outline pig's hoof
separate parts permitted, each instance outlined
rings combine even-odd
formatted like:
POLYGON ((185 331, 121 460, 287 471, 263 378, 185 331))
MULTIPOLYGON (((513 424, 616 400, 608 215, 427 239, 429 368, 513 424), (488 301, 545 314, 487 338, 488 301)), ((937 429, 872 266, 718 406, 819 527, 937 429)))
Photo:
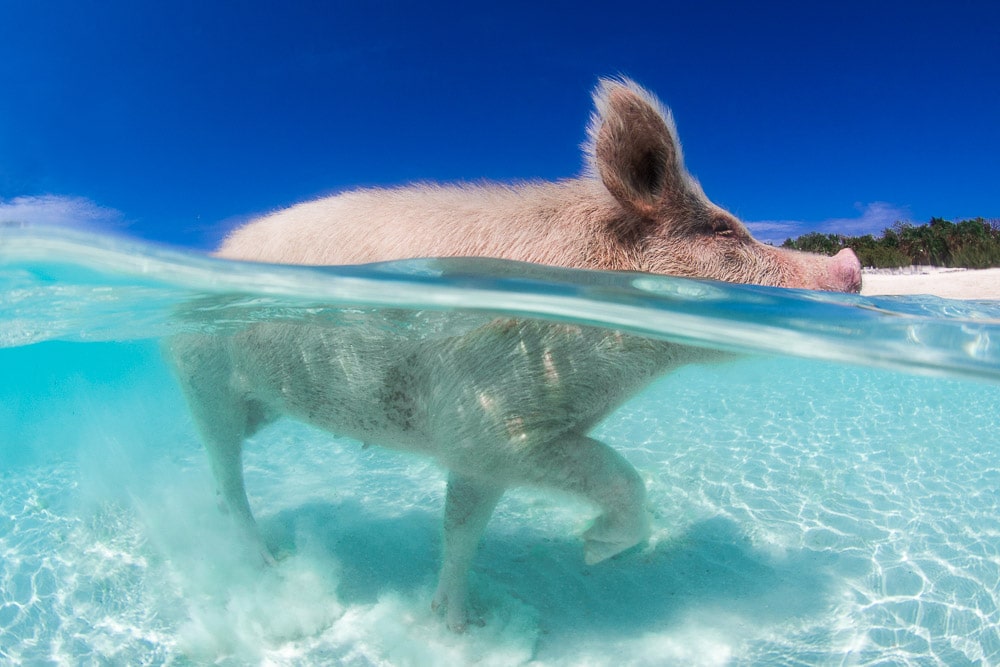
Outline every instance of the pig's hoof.
POLYGON ((585 543, 584 548, 585 564, 594 565, 614 556, 629 548, 646 540, 649 534, 648 520, 643 512, 639 515, 626 520, 613 521, 606 515, 599 516, 591 527, 584 534, 585 543))
POLYGON ((259 534, 255 533, 251 533, 248 537, 249 545, 250 549, 256 552, 260 560, 259 564, 265 567, 272 567, 277 565, 278 559, 267 545, 259 534))
POLYGON ((259 554, 262 560, 264 566, 272 567, 277 565, 277 560, 270 550, 265 547, 260 550, 259 554))
POLYGON ((480 627, 485 625, 484 620, 480 618, 470 618, 464 604, 453 604, 445 593, 439 592, 435 595, 431 606, 433 611, 437 613, 444 612, 448 629, 457 634, 461 634, 465 632, 469 625, 474 625, 480 627))

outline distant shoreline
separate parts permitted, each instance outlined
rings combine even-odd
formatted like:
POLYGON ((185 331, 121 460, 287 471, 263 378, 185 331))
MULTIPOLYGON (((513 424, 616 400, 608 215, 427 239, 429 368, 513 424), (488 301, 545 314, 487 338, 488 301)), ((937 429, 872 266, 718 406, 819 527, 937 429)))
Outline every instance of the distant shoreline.
POLYGON ((961 272, 973 270, 961 267, 945 267, 925 265, 911 265, 902 267, 884 268, 867 267, 863 269, 865 275, 916 275, 961 272))
POLYGON ((925 266, 916 266, 897 269, 865 269, 863 273, 862 294, 867 296, 884 295, 916 295, 923 294, 954 299, 981 300, 1000 300, 1000 268, 976 270, 970 269, 959 269, 925 266))

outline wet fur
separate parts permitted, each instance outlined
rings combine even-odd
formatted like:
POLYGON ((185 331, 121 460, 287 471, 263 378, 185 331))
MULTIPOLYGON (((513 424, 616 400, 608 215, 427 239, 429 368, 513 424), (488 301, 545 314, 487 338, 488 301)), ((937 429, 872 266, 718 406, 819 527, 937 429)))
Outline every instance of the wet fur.
MULTIPOLYGON (((721 355, 598 329, 524 320, 489 320, 450 335, 420 336, 421 315, 370 310, 350 320, 330 325, 270 322, 250 325, 231 335, 181 335, 170 341, 170 353, 205 443, 222 499, 266 560, 271 558, 256 529, 243 484, 241 453, 243 439, 284 414, 354 439, 432 456, 450 471, 445 507, 443 561, 433 606, 447 609, 448 626, 460 631, 468 623, 466 577, 478 542, 497 501, 509 486, 534 485, 575 493, 593 502, 601 512, 585 536, 585 560, 594 564, 646 539, 645 489, 636 471, 618 453, 587 435, 597 423, 655 378, 682 364, 714 360, 721 355)), ((227 237, 217 255, 232 259, 300 264, 343 264, 417 257, 495 257, 577 268, 641 271, 779 286, 857 291, 861 269, 850 252, 828 259, 758 244, 736 218, 711 203, 685 168, 671 115, 651 95, 628 80, 606 80, 598 86, 589 134, 587 174, 554 184, 423 186, 355 191, 296 206, 249 223, 227 237)))

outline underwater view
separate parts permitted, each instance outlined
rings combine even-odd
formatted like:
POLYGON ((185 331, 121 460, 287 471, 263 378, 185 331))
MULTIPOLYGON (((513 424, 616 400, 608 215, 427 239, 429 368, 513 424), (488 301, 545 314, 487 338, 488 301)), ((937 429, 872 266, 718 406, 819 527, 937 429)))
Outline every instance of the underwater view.
POLYGON ((746 286, 639 274, 574 271, 495 260, 437 259, 327 269, 231 262, 103 235, 10 225, 0 230, 0 664, 681 665, 980 665, 1000 663, 1000 302, 913 297, 873 297, 746 286), (171 357, 171 342, 185 336, 218 337, 269 326, 419 343, 429 350, 467 341, 500 322, 526 322, 542 331, 596 331, 600 338, 674 350, 689 361, 656 378, 589 431, 635 467, 646 487, 652 538, 602 563, 586 564, 582 538, 597 510, 579 498, 533 487, 510 489, 497 505, 471 569, 469 601, 476 619, 463 633, 452 632, 432 606, 441 554, 446 472, 433 458, 376 446, 290 419, 275 420, 248 439, 243 454, 247 493, 263 539, 279 557, 268 567, 250 552, 232 518, 220 511, 208 459, 171 357))

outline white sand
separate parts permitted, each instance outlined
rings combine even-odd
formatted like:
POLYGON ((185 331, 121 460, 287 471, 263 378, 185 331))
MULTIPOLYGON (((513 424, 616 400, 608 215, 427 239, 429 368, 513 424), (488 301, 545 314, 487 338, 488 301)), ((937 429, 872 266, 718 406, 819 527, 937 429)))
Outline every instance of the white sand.
POLYGON ((865 272, 863 276, 862 294, 867 296, 880 295, 913 295, 924 294, 953 299, 983 299, 1000 300, 1000 269, 971 270, 955 269, 939 269, 927 268, 918 273, 906 273, 894 274, 865 272))

